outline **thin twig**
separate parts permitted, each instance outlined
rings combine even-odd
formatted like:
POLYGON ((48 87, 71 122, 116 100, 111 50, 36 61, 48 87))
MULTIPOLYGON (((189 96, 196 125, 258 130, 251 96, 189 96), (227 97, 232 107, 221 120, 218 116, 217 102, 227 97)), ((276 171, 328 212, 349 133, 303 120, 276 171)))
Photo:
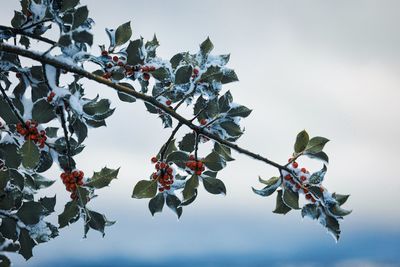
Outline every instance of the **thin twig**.
POLYGON ((167 151, 170 144, 173 139, 183 124, 180 121, 178 124, 171 134, 169 138, 163 147, 163 148, 160 154, 160 159, 162 162, 165 156, 166 151, 167 151))

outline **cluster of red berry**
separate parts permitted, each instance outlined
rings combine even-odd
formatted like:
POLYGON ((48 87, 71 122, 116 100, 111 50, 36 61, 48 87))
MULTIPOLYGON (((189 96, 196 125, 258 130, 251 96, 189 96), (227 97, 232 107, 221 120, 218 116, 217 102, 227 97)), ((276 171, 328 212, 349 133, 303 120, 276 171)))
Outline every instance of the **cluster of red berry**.
POLYGON ((47 97, 47 102, 50 102, 48 103, 52 102, 54 97, 55 97, 55 94, 52 90, 52 93, 51 91, 47 97))
MULTIPOLYGON (((292 163, 289 166, 289 168, 298 173, 299 179, 299 181, 295 180, 291 174, 287 174, 283 177, 288 183, 294 186, 294 187, 297 191, 301 191, 305 194, 305 198, 310 201, 314 203, 316 202, 316 200, 307 188, 308 185, 304 183, 308 180, 309 175, 309 171, 305 168, 301 168, 299 171, 299 168, 298 163, 292 160, 294 159, 290 158, 288 161, 292 163)), ((322 187, 321 190, 323 190, 322 187)))
POLYGON ((197 175, 201 175, 205 169, 204 163, 200 160, 196 160, 195 157, 196 156, 191 155, 189 156, 189 160, 190 161, 186 162, 186 167, 190 169, 192 171, 197 175))
POLYGON ((21 135, 25 137, 25 140, 31 140, 36 144, 38 144, 39 148, 43 148, 47 139, 46 132, 43 130, 39 131, 37 128, 38 124, 34 121, 29 120, 25 122, 25 126, 22 125, 22 123, 18 123, 16 127, 17 132, 21 135))
POLYGON ((193 80, 195 78, 199 75, 199 70, 197 67, 193 69, 193 73, 192 76, 193 80))
POLYGON ((63 172, 60 176, 68 192, 71 192, 71 196, 70 194, 71 199, 76 200, 78 197, 76 192, 77 186, 81 186, 85 183, 83 181, 84 175, 83 171, 75 170, 71 172, 67 171, 63 172))
POLYGON ((174 183, 174 179, 173 170, 166 162, 160 162, 156 157, 152 157, 151 162, 156 165, 155 166, 156 172, 155 171, 152 175, 152 180, 157 180, 159 185, 159 192, 164 192, 165 190, 169 190, 171 189, 171 185, 174 183))

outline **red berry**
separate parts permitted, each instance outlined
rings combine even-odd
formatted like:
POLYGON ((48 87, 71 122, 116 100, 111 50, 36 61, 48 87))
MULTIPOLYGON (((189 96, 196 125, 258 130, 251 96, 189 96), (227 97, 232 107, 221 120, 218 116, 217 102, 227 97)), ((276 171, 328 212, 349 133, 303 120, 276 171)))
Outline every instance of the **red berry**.
POLYGON ((305 197, 308 201, 309 200, 313 197, 309 194, 306 194, 305 197))
POLYGON ((311 198, 311 201, 314 203, 317 201, 313 198, 311 198))
POLYGON ((152 163, 155 163, 159 160, 155 157, 152 157, 151 160, 152 163))
POLYGON ((171 186, 170 188, 170 185, 166 185, 165 188, 165 190, 170 190, 171 186))
POLYGON ((113 56, 113 58, 112 58, 114 62, 118 62, 119 58, 118 56, 113 56))
POLYGON ((22 76, 22 74, 18 72, 16 73, 16 77, 20 79, 22 76))
POLYGON ((122 67, 123 65, 124 67, 124 63, 121 61, 120 60, 117 64, 117 65, 122 67))
POLYGON ((164 188, 159 188, 159 192, 164 192, 164 188))
POLYGON ((143 76, 143 80, 148 81, 150 79, 150 75, 148 73, 144 73, 143 76))
POLYGON ((163 169, 165 169, 167 165, 165 164, 167 163, 161 162, 160 164, 160 168, 163 169))
POLYGON ((173 173, 173 169, 172 168, 168 168, 167 171, 168 174, 172 174, 173 173))
POLYGON ((202 173, 202 171, 198 170, 197 172, 196 170, 196 175, 201 175, 202 173))
POLYGON ((303 180, 303 182, 307 180, 308 179, 304 176, 301 176, 300 178, 302 182, 303 180))
POLYGON ((299 184, 297 184, 295 185, 296 189, 300 189, 301 187, 301 185, 299 184))
POLYGON ((292 158, 290 158, 289 157, 288 162, 290 162, 294 159, 292 158))
POLYGON ((297 168, 298 167, 298 163, 297 162, 293 162, 292 164, 293 168, 297 168))
POLYGON ((169 106, 173 103, 172 102, 171 100, 167 100, 166 103, 167 106, 169 106))
POLYGON ((193 68, 193 73, 196 77, 199 73, 199 69, 197 68, 196 68, 194 70, 193 68))
POLYGON ((305 168, 301 168, 301 172, 306 173, 307 173, 307 170, 305 168))
POLYGON ((201 119, 200 122, 201 125, 206 125, 207 124, 207 120, 205 119, 201 119))
POLYGON ((191 160, 195 160, 195 156, 194 155, 190 155, 189 158, 191 160))
POLYGON ((303 192, 306 194, 310 191, 306 188, 303 188, 303 192))
POLYGON ((155 166, 155 167, 158 171, 160 168, 160 164, 158 162, 155 166))
POLYGON ((108 56, 108 51, 105 51, 105 50, 101 52, 101 55, 104 56, 108 56))
POLYGON ((289 181, 290 180, 292 179, 291 174, 290 176, 289 174, 285 176, 284 179, 289 181))

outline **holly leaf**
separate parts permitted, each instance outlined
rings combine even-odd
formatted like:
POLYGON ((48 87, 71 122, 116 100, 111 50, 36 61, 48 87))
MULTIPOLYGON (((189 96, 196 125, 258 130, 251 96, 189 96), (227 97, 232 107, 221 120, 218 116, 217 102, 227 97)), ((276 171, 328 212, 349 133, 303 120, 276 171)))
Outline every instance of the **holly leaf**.
POLYGON ((166 198, 166 202, 167 206, 177 214, 178 218, 178 220, 181 216, 183 211, 182 207, 180 207, 181 202, 177 196, 168 194, 166 198))
POLYGON ((258 190, 254 188, 252 188, 253 192, 261 196, 269 196, 275 192, 278 187, 282 184, 282 179, 279 177, 272 177, 267 181, 263 180, 260 178, 259 177, 260 182, 261 182, 267 185, 267 186, 260 190, 258 190))
POLYGON ((348 199, 350 195, 343 195, 335 193, 333 193, 332 196, 338 203, 340 206, 344 204, 348 199))
POLYGON ((132 31, 130 23, 130 21, 119 26, 116 30, 115 36, 115 40, 116 46, 122 45, 122 44, 126 43, 130 39, 132 35, 132 31))
POLYGON ((308 218, 314 219, 314 220, 319 218, 321 213, 320 212, 317 206, 318 205, 312 204, 306 204, 302 209, 301 214, 303 218, 306 217, 310 217, 308 218))
POLYGON ((293 191, 288 188, 287 188, 283 190, 283 194, 282 198, 284 203, 289 207, 292 209, 300 209, 299 206, 299 195, 298 193, 293 191))
POLYGON ((44 99, 42 99, 38 101, 33 105, 32 114, 32 119, 36 121, 40 124, 48 123, 49 122, 55 118, 56 118, 56 115, 54 111, 54 107, 50 104, 44 99))
POLYGON ((189 65, 185 66, 183 66, 178 69, 177 70, 175 76, 175 84, 185 84, 189 82, 192 75, 193 68, 189 65))
POLYGON ((226 162, 225 161, 219 154, 214 151, 213 151, 208 155, 207 155, 205 159, 203 161, 207 168, 208 168, 212 171, 213 171, 217 172, 221 170, 226 166, 226 162))
POLYGON ((329 142, 329 139, 322 137, 314 137, 310 139, 305 150, 306 153, 309 153, 314 154, 322 151, 327 142, 329 142))
POLYGON ((201 53, 205 56, 207 55, 213 50, 214 46, 209 37, 207 37, 207 39, 200 45, 200 49, 201 53))
POLYGON ((322 182, 327 171, 327 168, 325 164, 321 170, 314 173, 310 176, 309 181, 310 184, 318 184, 322 183, 322 182))
POLYGON ((295 153, 299 153, 303 152, 306 148, 309 141, 309 137, 308 133, 304 130, 297 135, 296 140, 294 147, 294 149, 295 153))
POLYGON ((164 195, 165 194, 159 193, 149 201, 149 209, 153 217, 154 215, 154 214, 158 212, 162 212, 162 211, 164 204, 165 200, 164 195))
POLYGON ((195 147, 196 138, 194 133, 189 133, 185 135, 182 140, 179 144, 179 149, 183 151, 189 152, 189 153, 194 151, 195 147))
POLYGON ((175 151, 171 153, 167 156, 166 162, 172 162, 177 165, 177 166, 181 168, 185 168, 185 165, 188 160, 189 160, 189 156, 188 153, 181 151, 175 151))
POLYGON ((278 190, 277 193, 276 203, 276 207, 273 213, 280 214, 286 214, 292 209, 289 207, 283 202, 282 197, 282 190, 278 190))
POLYGON ((31 225, 36 224, 39 222, 41 216, 43 216, 45 212, 45 209, 42 204, 33 201, 29 201, 23 203, 21 208, 20 208, 16 214, 20 219, 21 221, 27 225, 31 225))
POLYGON ((71 201, 66 204, 64 210, 58 217, 59 227, 62 228, 69 225, 70 224, 75 222, 79 219, 80 215, 78 204, 79 203, 75 200, 73 201, 71 201))
POLYGON ((216 178, 208 177, 203 177, 202 179, 204 188, 210 193, 213 194, 222 194, 226 195, 226 188, 223 182, 220 180, 216 178))
POLYGON ((31 258, 33 256, 32 251, 33 248, 36 244, 32 238, 31 238, 29 233, 27 229, 21 228, 20 231, 19 239, 20 247, 19 254, 20 254, 27 260, 31 258))
POLYGON ((93 187, 99 189, 108 186, 113 179, 117 179, 118 174, 119 172, 119 168, 117 169, 110 169, 106 167, 105 167, 99 172, 94 172, 93 176, 92 176, 86 184, 86 186, 93 187))
POLYGON ((145 198, 152 198, 156 195, 157 191, 157 180, 151 180, 153 181, 146 180, 142 180, 138 182, 134 188, 132 196, 134 198, 140 199, 145 198))
POLYGON ((197 175, 194 175, 186 181, 184 189, 182 193, 183 195, 184 201, 188 200, 192 198, 196 195, 196 190, 199 184, 199 180, 197 175))

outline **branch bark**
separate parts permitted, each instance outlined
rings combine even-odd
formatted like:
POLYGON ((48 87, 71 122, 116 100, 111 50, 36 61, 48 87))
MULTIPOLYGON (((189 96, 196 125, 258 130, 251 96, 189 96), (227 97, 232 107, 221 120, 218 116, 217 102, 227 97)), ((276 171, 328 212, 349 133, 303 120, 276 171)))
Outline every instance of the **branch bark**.
POLYGON ((285 170, 292 173, 287 167, 279 164, 247 149, 241 147, 234 143, 225 140, 214 134, 207 132, 205 129, 194 124, 173 110, 160 103, 153 97, 136 91, 128 87, 118 84, 86 71, 79 66, 69 65, 62 61, 52 56, 44 55, 41 53, 32 51, 16 46, 5 43, 0 43, 0 51, 11 53, 37 61, 42 63, 51 65, 82 76, 90 80, 92 80, 105 85, 114 89, 117 91, 125 93, 152 105, 160 109, 175 119, 180 123, 188 127, 197 133, 207 137, 236 151, 239 153, 246 155, 252 158, 263 162, 280 170, 285 170))

